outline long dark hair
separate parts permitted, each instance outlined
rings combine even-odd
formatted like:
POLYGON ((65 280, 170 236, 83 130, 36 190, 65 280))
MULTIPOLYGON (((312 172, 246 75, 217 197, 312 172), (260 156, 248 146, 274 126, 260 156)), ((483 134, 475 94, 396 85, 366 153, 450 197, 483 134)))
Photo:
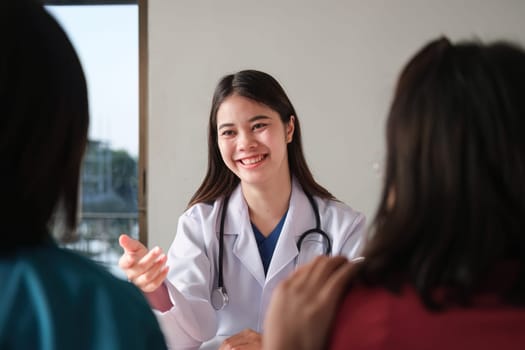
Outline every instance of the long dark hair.
POLYGON ((190 200, 188 206, 201 202, 210 202, 222 196, 230 195, 240 181, 238 177, 228 169, 221 156, 218 145, 217 122, 217 111, 224 100, 231 95, 236 94, 266 105, 278 113, 283 123, 287 124, 290 120, 291 116, 295 116, 295 124, 294 135, 291 142, 287 146, 289 168, 291 174, 295 176, 305 191, 310 194, 325 198, 333 199, 333 195, 315 181, 306 161, 303 153, 300 123, 294 108, 282 87, 273 77, 266 73, 255 70, 244 70, 236 73, 224 76, 218 83, 213 96, 208 129, 208 163, 207 170, 204 180, 190 200))
POLYGON ((67 230, 72 231, 76 226, 78 198, 79 172, 87 137, 88 123, 88 112, 86 84, 79 60, 69 40, 61 28, 37 1, 2 1, 0 27, 2 50, 0 57, 0 107, 2 111, 0 121, 0 176, 2 180, 0 211, 3 236, 0 244, 4 250, 20 245, 37 243, 46 239, 48 226, 56 209, 60 207, 64 210, 64 222, 67 230))
POLYGON ((372 228, 371 237, 364 254, 366 258, 360 274, 368 283, 382 285, 395 290, 406 281, 412 284, 428 307, 435 307, 439 304, 432 294, 438 288, 446 288, 454 302, 468 303, 498 264, 507 261, 517 262, 519 276, 512 288, 501 293, 509 297, 517 297, 519 302, 524 302, 525 218, 525 52, 511 43, 500 42, 487 45, 474 41, 452 45, 447 38, 440 38, 423 47, 409 62, 400 75, 388 118, 386 131, 387 141, 386 174, 382 197, 372 228))

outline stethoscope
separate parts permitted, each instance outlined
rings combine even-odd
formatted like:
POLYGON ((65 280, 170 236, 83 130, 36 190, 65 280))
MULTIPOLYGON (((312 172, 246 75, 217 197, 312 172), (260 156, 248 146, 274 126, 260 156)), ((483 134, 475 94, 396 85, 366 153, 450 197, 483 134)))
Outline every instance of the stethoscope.
MULTIPOLYGON (((297 264, 301 264, 307 262, 307 259, 301 259, 301 253, 303 246, 315 246, 324 248, 322 254, 329 256, 331 253, 331 242, 329 236, 321 229, 320 216, 318 207, 312 196, 308 194, 306 194, 314 213, 316 221, 316 227, 308 230, 301 234, 297 244, 297 246, 299 253, 297 260, 297 264)), ((218 287, 212 291, 211 302, 215 310, 222 310, 229 302, 229 297, 224 285, 223 278, 223 265, 224 225, 227 208, 229 201, 229 196, 227 196, 224 201, 221 217, 219 236, 218 276, 218 287)))

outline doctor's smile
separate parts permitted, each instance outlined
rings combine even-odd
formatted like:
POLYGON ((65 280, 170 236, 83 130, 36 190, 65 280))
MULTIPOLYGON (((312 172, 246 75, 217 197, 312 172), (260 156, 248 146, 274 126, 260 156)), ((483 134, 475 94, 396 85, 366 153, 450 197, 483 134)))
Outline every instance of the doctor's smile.
POLYGON ((246 166, 254 166, 261 162, 261 161, 267 157, 267 155, 259 155, 259 156, 241 159, 238 160, 239 163, 246 166))

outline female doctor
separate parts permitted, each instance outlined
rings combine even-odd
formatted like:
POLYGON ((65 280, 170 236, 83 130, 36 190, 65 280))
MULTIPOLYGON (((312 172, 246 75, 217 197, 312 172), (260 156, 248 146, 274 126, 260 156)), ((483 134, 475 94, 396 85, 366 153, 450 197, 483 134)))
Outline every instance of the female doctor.
POLYGON ((346 256, 351 259, 357 257, 365 224, 365 217, 336 199, 323 187, 314 180, 303 154, 299 121, 293 106, 279 83, 268 74, 253 70, 245 70, 222 78, 215 90, 209 121, 208 150, 208 169, 204 180, 190 201, 189 207, 179 219, 176 236, 166 257, 158 246, 149 251, 140 243, 124 235, 119 239, 124 251, 119 263, 129 279, 144 291, 156 314, 169 346, 174 349, 193 349, 201 347, 211 349, 258 349, 261 345, 262 324, 271 295, 276 285, 292 272, 298 264, 302 264, 321 254, 346 256))

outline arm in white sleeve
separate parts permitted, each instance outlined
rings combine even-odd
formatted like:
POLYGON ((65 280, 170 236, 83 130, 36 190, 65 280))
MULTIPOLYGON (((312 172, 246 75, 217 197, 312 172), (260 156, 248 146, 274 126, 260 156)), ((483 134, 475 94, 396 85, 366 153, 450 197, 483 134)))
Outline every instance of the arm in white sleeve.
POLYGON ((203 232, 203 223, 198 216, 193 216, 186 213, 180 217, 176 236, 168 252, 168 265, 170 269, 168 276, 165 282, 173 307, 165 312, 154 310, 169 348, 174 349, 197 349, 203 342, 215 337, 217 330, 217 320, 216 313, 210 302, 210 293, 213 280, 212 265, 207 253, 206 242, 203 232))

